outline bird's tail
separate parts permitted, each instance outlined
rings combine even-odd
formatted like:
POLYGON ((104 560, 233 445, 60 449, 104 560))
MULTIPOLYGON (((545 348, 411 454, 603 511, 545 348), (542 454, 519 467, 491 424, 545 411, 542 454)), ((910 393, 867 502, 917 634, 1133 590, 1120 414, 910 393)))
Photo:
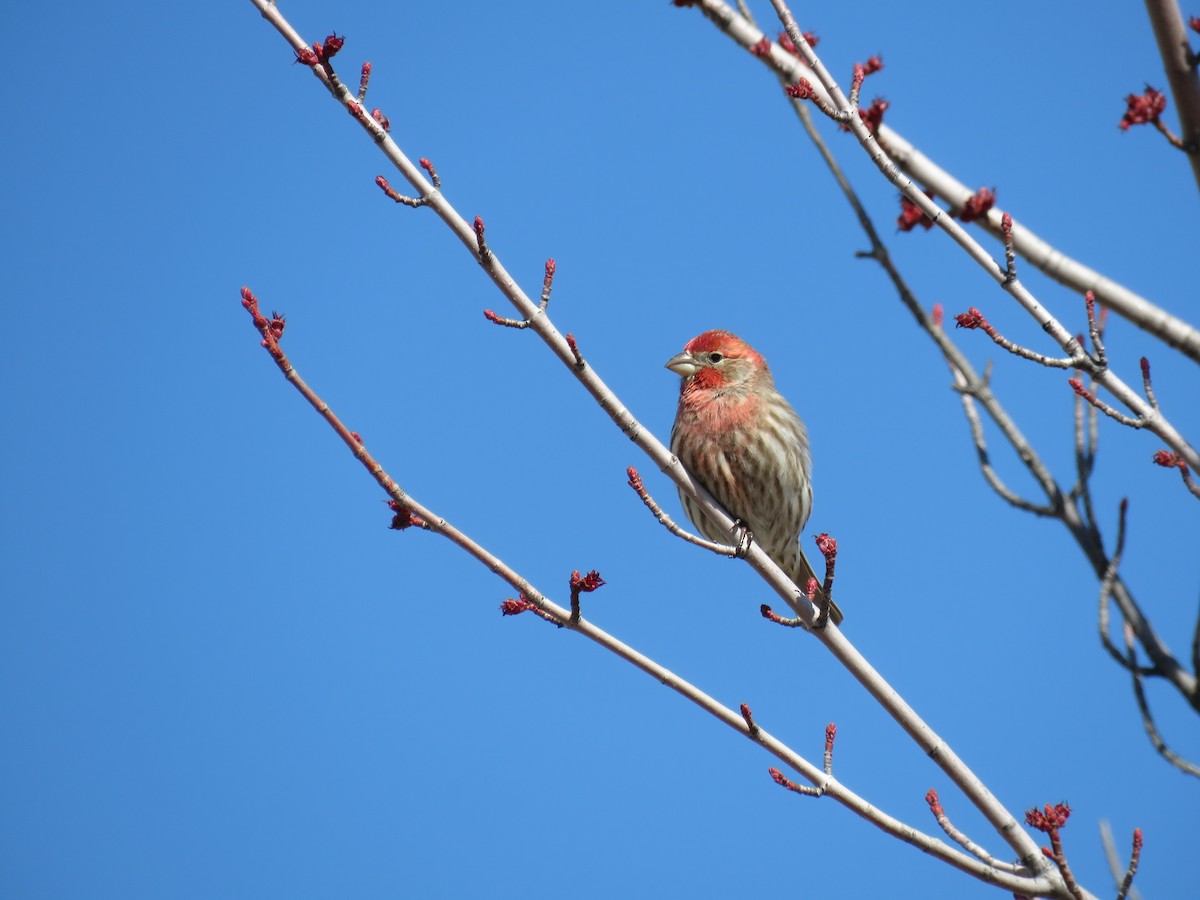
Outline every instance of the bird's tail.
MULTIPOLYGON (((803 551, 797 543, 796 550, 797 559, 790 573, 793 581, 804 591, 806 588, 810 578, 815 579, 818 586, 817 591, 818 599, 822 594, 823 579, 816 576, 803 551)), ((834 624, 840 626, 843 620, 844 616, 836 602, 830 600, 830 618, 834 624)))

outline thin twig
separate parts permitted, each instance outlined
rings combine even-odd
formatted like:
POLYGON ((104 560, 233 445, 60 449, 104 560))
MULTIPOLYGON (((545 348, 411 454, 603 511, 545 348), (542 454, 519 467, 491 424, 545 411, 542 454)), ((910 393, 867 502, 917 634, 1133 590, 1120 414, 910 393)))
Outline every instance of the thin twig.
POLYGON ((1116 900, 1125 900, 1130 894, 1133 879, 1137 871, 1140 859, 1140 855, 1143 844, 1143 836, 1140 828, 1136 828, 1133 833, 1130 860, 1125 874, 1120 885, 1116 900))
MULTIPOLYGON (((1198 187, 1200 187, 1200 101, 1200 83, 1197 82, 1194 59, 1178 0, 1146 0, 1146 10, 1154 32, 1183 133, 1182 139, 1176 138, 1176 146, 1186 151, 1198 187)), ((1164 125, 1159 125, 1164 134, 1170 134, 1164 125)))
POLYGON ((1087 367, 1087 357, 1076 338, 1071 338, 1073 355, 1065 358, 1053 358, 1016 344, 1003 336, 983 315, 976 307, 970 307, 967 312, 955 316, 956 327, 971 330, 978 329, 984 331, 998 346, 1015 355, 1047 367, 1066 369, 1087 367))
MULTIPOLYGON (((1089 326, 1089 332, 1095 354, 1094 359, 1095 364, 1102 368, 1107 366, 1106 354, 1103 342, 1103 327, 1097 322, 1096 309, 1096 301, 1094 292, 1089 290, 1085 295, 1085 304, 1089 326)), ((1157 409, 1157 404, 1151 403, 1152 408, 1157 409)))
POLYGON ((955 827, 949 819, 941 803, 936 789, 930 789, 924 798, 939 825, 948 836, 971 854, 998 870, 1016 873, 1020 871, 1020 867, 1015 864, 997 859, 955 827))
POLYGON ((712 552, 732 558, 738 556, 738 549, 734 546, 707 540, 684 529, 667 514, 653 498, 645 487, 642 478, 635 467, 627 467, 628 484, 638 495, 657 521, 673 535, 712 552))
MULTIPOLYGON (((1123 556, 1127 530, 1128 502, 1127 498, 1122 500, 1119 506, 1118 528, 1116 546, 1102 577, 1099 596, 1098 628, 1103 647, 1116 662, 1124 668, 1129 668, 1129 657, 1114 645, 1110 637, 1110 618, 1109 603, 1114 585, 1123 556)), ((1160 674, 1158 667, 1142 667, 1136 674, 1153 675, 1160 674)))
POLYGON ((1141 417, 1131 417, 1122 413, 1099 398, 1094 391, 1086 388, 1078 378, 1072 378, 1067 381, 1076 393, 1099 410, 1120 423, 1135 429, 1140 429, 1148 425, 1148 420, 1141 417))
POLYGON ((1171 750, 1162 737, 1150 711, 1144 689, 1142 673, 1138 665, 1133 630, 1127 623, 1123 628, 1127 657, 1127 668, 1132 674, 1132 685, 1147 736, 1155 750, 1166 760, 1184 773, 1200 778, 1200 767, 1171 750))
POLYGON ((975 403, 976 392, 982 385, 973 386, 967 383, 965 376, 951 364, 951 370, 955 389, 959 394, 977 452, 977 459, 982 473, 986 481, 999 496, 1014 507, 1042 517, 1061 518, 1061 509, 1053 504, 1039 504, 1018 495, 1005 484, 991 464, 982 424, 975 403))
POLYGON ((1133 875, 1136 871, 1140 850, 1141 838, 1140 829, 1135 829, 1135 847, 1128 867, 1124 867, 1118 855, 1111 827, 1106 820, 1101 820, 1099 825, 1104 852, 1113 880, 1114 887, 1118 890, 1117 900, 1141 900, 1140 892, 1131 886, 1133 875))
POLYGON ((1099 537, 1098 523, 1095 513, 1091 488, 1091 479, 1094 469, 1097 434, 1096 427, 1098 412, 1094 406, 1084 404, 1082 396, 1076 394, 1073 399, 1074 437, 1077 480, 1076 485, 1072 488, 1071 495, 1081 501, 1084 520, 1088 528, 1099 537))

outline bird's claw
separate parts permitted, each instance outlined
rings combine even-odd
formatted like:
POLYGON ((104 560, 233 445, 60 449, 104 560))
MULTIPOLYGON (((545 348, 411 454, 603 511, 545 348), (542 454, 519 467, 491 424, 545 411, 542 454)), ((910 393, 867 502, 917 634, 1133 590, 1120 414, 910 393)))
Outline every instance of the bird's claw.
POLYGON ((734 558, 740 559, 745 558, 753 541, 753 536, 747 525, 741 518, 734 519, 734 523, 730 530, 734 537, 733 547, 734 549, 734 558))

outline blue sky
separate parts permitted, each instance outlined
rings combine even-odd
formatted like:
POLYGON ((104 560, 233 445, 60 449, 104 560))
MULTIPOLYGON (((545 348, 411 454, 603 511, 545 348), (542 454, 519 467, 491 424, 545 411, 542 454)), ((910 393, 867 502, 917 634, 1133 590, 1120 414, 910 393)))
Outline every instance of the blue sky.
MULTIPOLYGON (((491 327, 480 313, 504 301, 432 213, 393 206, 373 185, 385 162, 249 4, 169 4, 122 20, 97 4, 25 5, 9 14, 13 89, 6 93, 4 380, 4 600, 0 605, 0 896, 28 898, 715 896, 782 891, 904 897, 997 895, 874 829, 836 805, 781 792, 765 773, 774 760, 621 662, 564 631, 496 611, 512 590, 439 537, 389 531, 380 492, 270 363, 238 302, 243 283, 289 316, 285 346, 298 368, 407 490, 493 550, 561 603, 571 569, 599 569, 609 585, 585 600, 585 615, 729 704, 750 703, 764 726, 818 761, 826 722, 840 727, 834 772, 873 803, 924 830, 937 830, 922 798, 934 786, 956 822, 999 855, 1005 852, 938 772, 814 640, 764 624, 756 609, 772 596, 749 569, 670 539, 623 484, 632 463, 671 513, 675 494, 533 336, 491 327)), ((382 106, 404 151, 434 160, 459 211, 486 217, 490 245, 531 294, 550 255, 559 261, 551 312, 640 421, 666 439, 678 383, 662 364, 700 330, 730 327, 761 350, 811 429, 816 463, 814 530, 836 534, 846 633, 1014 813, 1066 798, 1075 810, 1064 840, 1081 882, 1110 894, 1096 822, 1110 820, 1123 852, 1135 825, 1147 834, 1139 884, 1149 897, 1180 896, 1197 883, 1198 784, 1164 765, 1145 740, 1126 680, 1096 640, 1096 583, 1062 527, 1010 509, 983 484, 948 373, 872 264, 853 257, 865 242, 769 75, 697 14, 663 2, 625 5, 288 3, 282 9, 308 39, 346 34, 340 72, 375 63, 369 106, 382 106)), ((835 72, 878 52, 887 65, 865 90, 889 99, 888 122, 968 184, 996 186, 1001 205, 1059 247, 1193 322, 1197 191, 1184 160, 1147 129, 1118 132, 1124 94, 1165 81, 1141 7, 1068 3, 894 5, 869 1, 800 15, 835 72)), ((1126 577, 1169 645, 1185 657, 1200 591, 1195 501, 1149 459, 1157 440, 1103 422, 1096 496, 1112 523, 1120 497, 1131 497, 1126 577)), ((846 139, 826 129, 919 297, 952 313, 977 305, 1009 336, 1048 351, 1035 326, 941 234, 892 235, 897 199, 846 139)), ((993 386, 1061 479, 1070 481, 1072 401, 1062 373, 999 358, 993 386)), ((1151 357, 1159 400, 1193 443, 1200 433, 1196 367, 1118 320, 1107 341, 1114 368, 1135 384, 1139 356, 1151 357)), ((1149 693, 1169 741, 1200 756, 1200 724, 1169 690, 1149 693)), ((1031 287, 1072 329, 1084 328, 1082 303, 1025 268, 1031 287)), ((998 352, 981 333, 955 335, 979 366, 998 352)), ((999 468, 1022 491, 1030 485, 1000 451, 999 468)))

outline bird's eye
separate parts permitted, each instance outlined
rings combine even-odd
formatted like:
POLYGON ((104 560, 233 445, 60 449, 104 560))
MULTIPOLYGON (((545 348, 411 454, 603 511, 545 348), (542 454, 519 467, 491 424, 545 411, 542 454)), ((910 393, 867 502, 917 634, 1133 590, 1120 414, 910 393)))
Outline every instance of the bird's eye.
POLYGON ((714 351, 709 354, 709 361, 714 364, 718 363, 724 358, 722 354, 714 351))

